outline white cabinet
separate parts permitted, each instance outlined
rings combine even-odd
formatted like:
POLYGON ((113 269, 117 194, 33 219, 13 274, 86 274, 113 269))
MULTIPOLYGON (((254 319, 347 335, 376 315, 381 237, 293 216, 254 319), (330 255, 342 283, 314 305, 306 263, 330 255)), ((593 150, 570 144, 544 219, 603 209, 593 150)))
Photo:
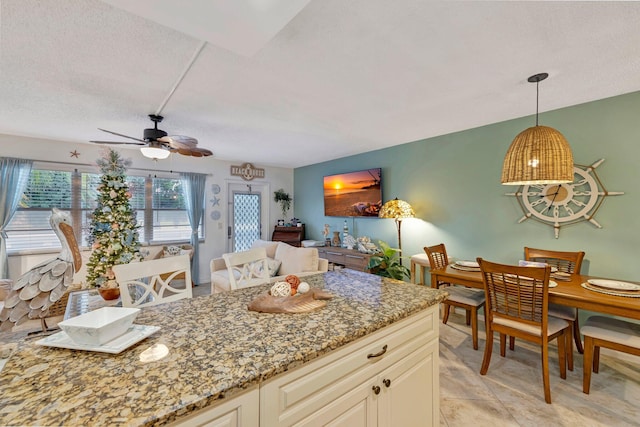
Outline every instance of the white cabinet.
POLYGON ((285 373, 278 375, 246 392, 208 408, 203 409, 178 420, 173 426, 249 427, 302 426, 387 427, 408 427, 439 426, 438 331, 438 305, 384 328, 285 373))
POLYGON ((437 388, 438 375, 437 366, 438 342, 425 345, 381 374, 376 381, 380 388, 380 394, 376 396, 378 405, 378 426, 422 426, 439 425, 439 409, 435 411, 438 406, 433 404, 440 398, 437 388))
POLYGON ((179 427, 177 426, 191 427, 259 427, 259 390, 257 386, 239 395, 224 400, 212 407, 199 410, 170 424, 171 427, 179 427))
POLYGON ((404 426, 439 426, 438 338, 437 305, 374 333, 286 374, 274 378, 260 387, 260 418, 262 426, 404 426))

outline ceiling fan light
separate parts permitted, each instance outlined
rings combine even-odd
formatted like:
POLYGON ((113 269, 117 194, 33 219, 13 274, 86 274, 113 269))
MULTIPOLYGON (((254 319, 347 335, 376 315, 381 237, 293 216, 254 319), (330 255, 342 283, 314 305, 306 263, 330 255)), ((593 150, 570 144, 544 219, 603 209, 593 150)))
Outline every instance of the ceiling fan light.
POLYGON ((156 160, 157 159, 165 159, 170 156, 170 151, 163 148, 148 146, 144 147, 141 147, 140 150, 143 155, 148 158, 156 160))
POLYGON ((545 126, 535 126, 525 130, 515 137, 505 156, 502 172, 501 183, 507 185, 558 184, 572 182, 574 177, 572 150, 564 137, 558 130, 545 126))

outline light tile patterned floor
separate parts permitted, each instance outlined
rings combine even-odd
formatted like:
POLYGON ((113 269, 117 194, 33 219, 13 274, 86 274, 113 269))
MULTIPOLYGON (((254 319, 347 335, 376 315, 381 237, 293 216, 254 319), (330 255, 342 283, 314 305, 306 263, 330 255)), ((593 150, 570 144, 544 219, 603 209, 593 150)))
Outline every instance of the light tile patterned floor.
POLYGON ((441 426, 577 426, 640 426, 640 358, 603 349, 601 353, 600 372, 592 375, 590 395, 582 393, 582 355, 574 351, 575 368, 573 372, 567 371, 567 380, 560 379, 556 345, 550 349, 550 379, 552 404, 545 404, 542 382, 540 353, 536 346, 521 340, 517 340, 515 352, 508 351, 504 359, 499 355, 499 335, 495 336, 493 354, 487 375, 483 376, 479 374, 485 343, 484 322, 479 320, 479 351, 474 351, 472 347, 470 329, 465 323, 463 314, 452 314, 447 325, 440 324, 441 341, 440 346, 440 384, 441 426))

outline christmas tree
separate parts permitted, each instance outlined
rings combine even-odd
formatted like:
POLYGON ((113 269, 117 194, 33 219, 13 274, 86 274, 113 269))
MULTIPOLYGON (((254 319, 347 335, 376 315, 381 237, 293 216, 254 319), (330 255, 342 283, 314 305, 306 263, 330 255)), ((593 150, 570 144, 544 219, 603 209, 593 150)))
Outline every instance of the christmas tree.
POLYGON ((135 215, 128 200, 132 197, 126 178, 126 168, 130 165, 130 160, 123 160, 118 152, 112 149, 108 149, 103 156, 96 162, 102 173, 98 187, 97 207, 94 211, 91 219, 89 240, 92 250, 87 266, 87 284, 92 287, 118 287, 111 266, 118 264, 126 264, 135 259, 140 259, 138 233, 135 215))

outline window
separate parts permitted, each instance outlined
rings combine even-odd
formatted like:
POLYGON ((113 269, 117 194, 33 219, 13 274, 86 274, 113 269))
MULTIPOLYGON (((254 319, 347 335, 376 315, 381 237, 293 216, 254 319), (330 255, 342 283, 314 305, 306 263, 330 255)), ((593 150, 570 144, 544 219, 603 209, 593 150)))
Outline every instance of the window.
MULTIPOLYGON (((7 228, 7 250, 12 251, 43 249, 49 248, 55 249, 60 247, 59 240, 48 223, 52 206, 71 212, 78 242, 82 246, 88 246, 88 237, 91 215, 96 206, 97 188, 100 178, 99 174, 56 170, 32 169, 28 184, 18 209, 7 228)), ((133 197, 129 200, 136 214, 139 230, 139 241, 146 243, 157 243, 190 240, 191 231, 180 179, 136 176, 129 176, 128 180, 133 197)), ((199 238, 204 238, 204 220, 201 224, 199 238)))

